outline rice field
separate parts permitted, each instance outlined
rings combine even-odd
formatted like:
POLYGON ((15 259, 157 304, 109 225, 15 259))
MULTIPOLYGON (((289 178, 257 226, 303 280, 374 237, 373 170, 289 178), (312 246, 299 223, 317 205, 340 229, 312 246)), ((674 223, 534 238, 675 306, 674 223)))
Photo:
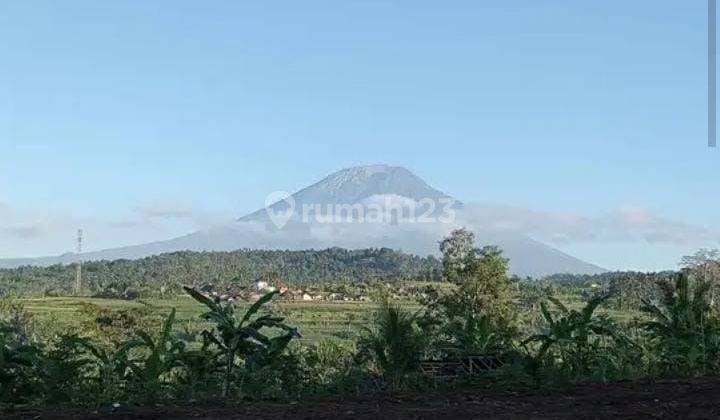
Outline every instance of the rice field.
MULTIPOLYGON (((201 324, 200 315, 205 311, 202 306, 190 298, 182 296, 171 299, 150 299, 133 301, 110 299, 74 297, 40 298, 22 299, 18 300, 29 314, 38 321, 55 324, 60 328, 72 328, 79 325, 87 315, 87 307, 93 307, 115 311, 131 310, 146 311, 159 315, 168 315, 172 308, 176 309, 177 324, 201 324)), ((334 338, 343 340, 352 339, 362 327, 368 325, 376 305, 369 302, 279 301, 275 303, 274 310, 285 316, 288 324, 298 327, 304 341, 316 341, 326 338, 334 338)), ((241 303, 238 312, 244 311, 249 304, 241 303)), ((407 306, 414 306, 412 302, 407 306)))
MULTIPOLYGON (((171 299, 144 299, 132 301, 115 299, 76 297, 31 298, 18 300, 34 319, 58 329, 71 329, 80 326, 88 316, 88 308, 116 311, 138 310, 158 318, 169 314, 172 308, 176 309, 177 324, 180 329, 184 326, 191 326, 191 330, 199 331, 205 326, 200 317, 205 308, 189 297, 179 296, 171 299)), ((273 310, 285 317, 288 324, 297 327, 302 336, 301 341, 314 342, 330 338, 341 340, 353 340, 363 327, 369 326, 376 305, 370 302, 322 301, 279 301, 274 302, 273 310)), ((626 323, 642 314, 637 312, 609 310, 604 308, 597 311, 621 323, 626 323)), ((580 309, 583 304, 577 297, 563 296, 567 306, 572 309, 580 309)), ((419 303, 407 301, 403 304, 410 309, 419 309, 419 303)), ((249 303, 240 303, 237 311, 241 313, 248 307, 249 303)))

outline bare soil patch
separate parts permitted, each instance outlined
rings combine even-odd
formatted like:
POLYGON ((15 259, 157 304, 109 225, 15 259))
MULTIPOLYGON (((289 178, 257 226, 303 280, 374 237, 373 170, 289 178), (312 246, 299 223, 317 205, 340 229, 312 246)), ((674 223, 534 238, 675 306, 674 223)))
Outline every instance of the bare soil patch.
POLYGON ((702 378, 623 381, 610 383, 587 383, 563 389, 522 391, 475 391, 465 390, 454 392, 390 395, 356 398, 335 398, 284 403, 262 402, 242 402, 214 404, 206 403, 132 407, 121 407, 113 411, 109 407, 96 410, 63 409, 24 410, 13 413, 0 413, 0 418, 13 419, 227 419, 374 419, 461 419, 496 418, 584 419, 648 418, 657 419, 720 419, 720 378, 704 377, 702 378))

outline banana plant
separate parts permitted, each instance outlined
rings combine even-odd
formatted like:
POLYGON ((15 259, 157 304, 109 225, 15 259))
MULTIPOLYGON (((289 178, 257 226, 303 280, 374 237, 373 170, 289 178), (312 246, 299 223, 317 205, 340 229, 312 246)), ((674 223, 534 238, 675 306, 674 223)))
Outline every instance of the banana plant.
POLYGON ((88 338, 75 336, 66 338, 80 349, 92 356, 86 359, 87 365, 96 374, 88 378, 95 383, 98 390, 100 401, 108 401, 112 396, 116 395, 116 391, 120 388, 127 375, 128 367, 128 354, 132 347, 128 344, 123 344, 113 349, 108 349, 98 345, 88 338))
POLYGON ((201 349, 191 349, 187 350, 180 355, 177 360, 178 365, 181 369, 176 379, 178 387, 178 391, 186 398, 191 400, 196 398, 197 390, 209 394, 215 387, 216 381, 213 380, 219 371, 214 352, 210 349, 206 340, 201 349))
POLYGON ((546 324, 546 330, 542 333, 534 335, 524 340, 522 344, 541 343, 537 353, 537 358, 541 360, 556 349, 563 363, 570 363, 582 369, 587 368, 589 353, 592 347, 590 339, 592 336, 612 338, 616 340, 622 340, 615 327, 607 318, 595 316, 595 310, 612 296, 610 293, 592 298, 580 311, 567 308, 564 304, 554 297, 547 298, 557 309, 560 315, 556 316, 549 310, 546 302, 541 302, 541 311, 546 324))
POLYGON ((202 334, 207 343, 213 344, 218 350, 218 358, 223 365, 224 376, 222 393, 224 397, 228 395, 233 381, 233 376, 237 368, 237 358, 242 359, 247 370, 267 365, 279 356, 285 349, 292 339, 300 336, 297 329, 284 324, 284 318, 271 315, 265 315, 254 318, 257 313, 280 292, 273 291, 263 296, 251 305, 239 320, 235 315, 235 307, 232 302, 223 302, 220 298, 211 299, 193 288, 185 286, 185 291, 198 302, 204 305, 209 310, 200 317, 213 323, 215 327, 211 330, 204 330, 202 334), (270 337, 261 331, 266 328, 284 331, 281 335, 270 337))
POLYGON ((88 383, 87 377, 88 369, 92 367, 92 360, 88 358, 83 348, 77 345, 78 335, 59 335, 57 340, 47 347, 36 366, 36 375, 39 383, 37 387, 38 391, 42 392, 44 402, 50 404, 71 401, 84 394, 82 386, 88 383))
POLYGON ((710 303, 710 283, 702 281, 691 282, 687 273, 679 273, 676 279, 672 295, 667 296, 663 304, 655 304, 645 300, 641 309, 652 318, 643 324, 644 329, 649 332, 665 369, 673 373, 705 373, 717 359, 720 354, 720 326, 716 317, 712 315, 712 309, 710 303))
POLYGON ((159 336, 154 339, 145 331, 141 330, 135 331, 135 336, 123 345, 129 350, 136 349, 141 349, 141 356, 128 359, 129 377, 142 387, 145 392, 145 397, 149 400, 155 399, 165 384, 164 376, 178 366, 178 361, 185 348, 185 342, 176 338, 172 333, 172 328, 175 321, 176 311, 174 307, 164 323, 159 336))
POLYGON ((11 338, 15 331, 10 327, 4 325, 0 325, 0 400, 5 401, 13 401, 22 398, 25 393, 23 388, 30 385, 31 377, 30 372, 40 358, 40 351, 35 345, 14 342, 11 338))

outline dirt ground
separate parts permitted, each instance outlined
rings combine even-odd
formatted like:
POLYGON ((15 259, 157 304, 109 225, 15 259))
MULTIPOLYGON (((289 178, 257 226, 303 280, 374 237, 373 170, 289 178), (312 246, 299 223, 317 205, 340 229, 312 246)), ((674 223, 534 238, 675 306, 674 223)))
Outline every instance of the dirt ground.
POLYGON ((627 381, 604 384, 585 384, 561 390, 539 390, 519 392, 500 391, 490 392, 461 391, 452 393, 403 395, 344 399, 339 398, 302 401, 291 403, 240 403, 224 405, 195 404, 164 406, 105 408, 97 410, 73 410, 63 409, 29 410, 13 413, 0 413, 0 418, 11 419, 231 419, 422 419, 450 418, 455 419, 485 418, 598 419, 633 418, 720 419, 720 378, 706 378, 627 381))

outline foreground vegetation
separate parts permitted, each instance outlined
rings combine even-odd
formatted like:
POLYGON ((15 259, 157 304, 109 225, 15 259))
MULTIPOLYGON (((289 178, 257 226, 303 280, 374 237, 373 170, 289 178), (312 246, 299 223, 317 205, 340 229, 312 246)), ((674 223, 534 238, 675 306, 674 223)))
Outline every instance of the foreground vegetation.
POLYGON ((226 398, 239 399, 292 399, 312 395, 353 395, 389 391, 449 388, 464 384, 488 386, 537 386, 587 380, 607 380, 649 376, 717 374, 720 369, 720 318, 717 306, 717 260, 703 255, 686 261, 686 268, 680 272, 638 276, 603 283, 594 278, 567 279, 552 284, 508 278, 507 261, 496 247, 474 248, 472 234, 460 229, 441 243, 443 288, 427 284, 422 293, 399 298, 394 287, 378 285, 373 291, 373 304, 310 303, 318 314, 325 305, 326 315, 303 314, 298 303, 278 302, 280 291, 273 291, 250 303, 239 303, 225 296, 215 296, 192 286, 184 288, 185 299, 126 302, 118 307, 93 305, 92 301, 75 300, 72 315, 50 316, 41 308, 54 300, 3 299, 0 304, 0 403, 7 407, 20 404, 66 404, 89 405, 226 398), (342 324, 330 334, 317 334, 309 340, 305 331, 342 317, 342 324), (463 366, 480 361, 482 368, 468 370, 463 366), (626 308, 634 304, 638 311, 629 313, 626 308))

